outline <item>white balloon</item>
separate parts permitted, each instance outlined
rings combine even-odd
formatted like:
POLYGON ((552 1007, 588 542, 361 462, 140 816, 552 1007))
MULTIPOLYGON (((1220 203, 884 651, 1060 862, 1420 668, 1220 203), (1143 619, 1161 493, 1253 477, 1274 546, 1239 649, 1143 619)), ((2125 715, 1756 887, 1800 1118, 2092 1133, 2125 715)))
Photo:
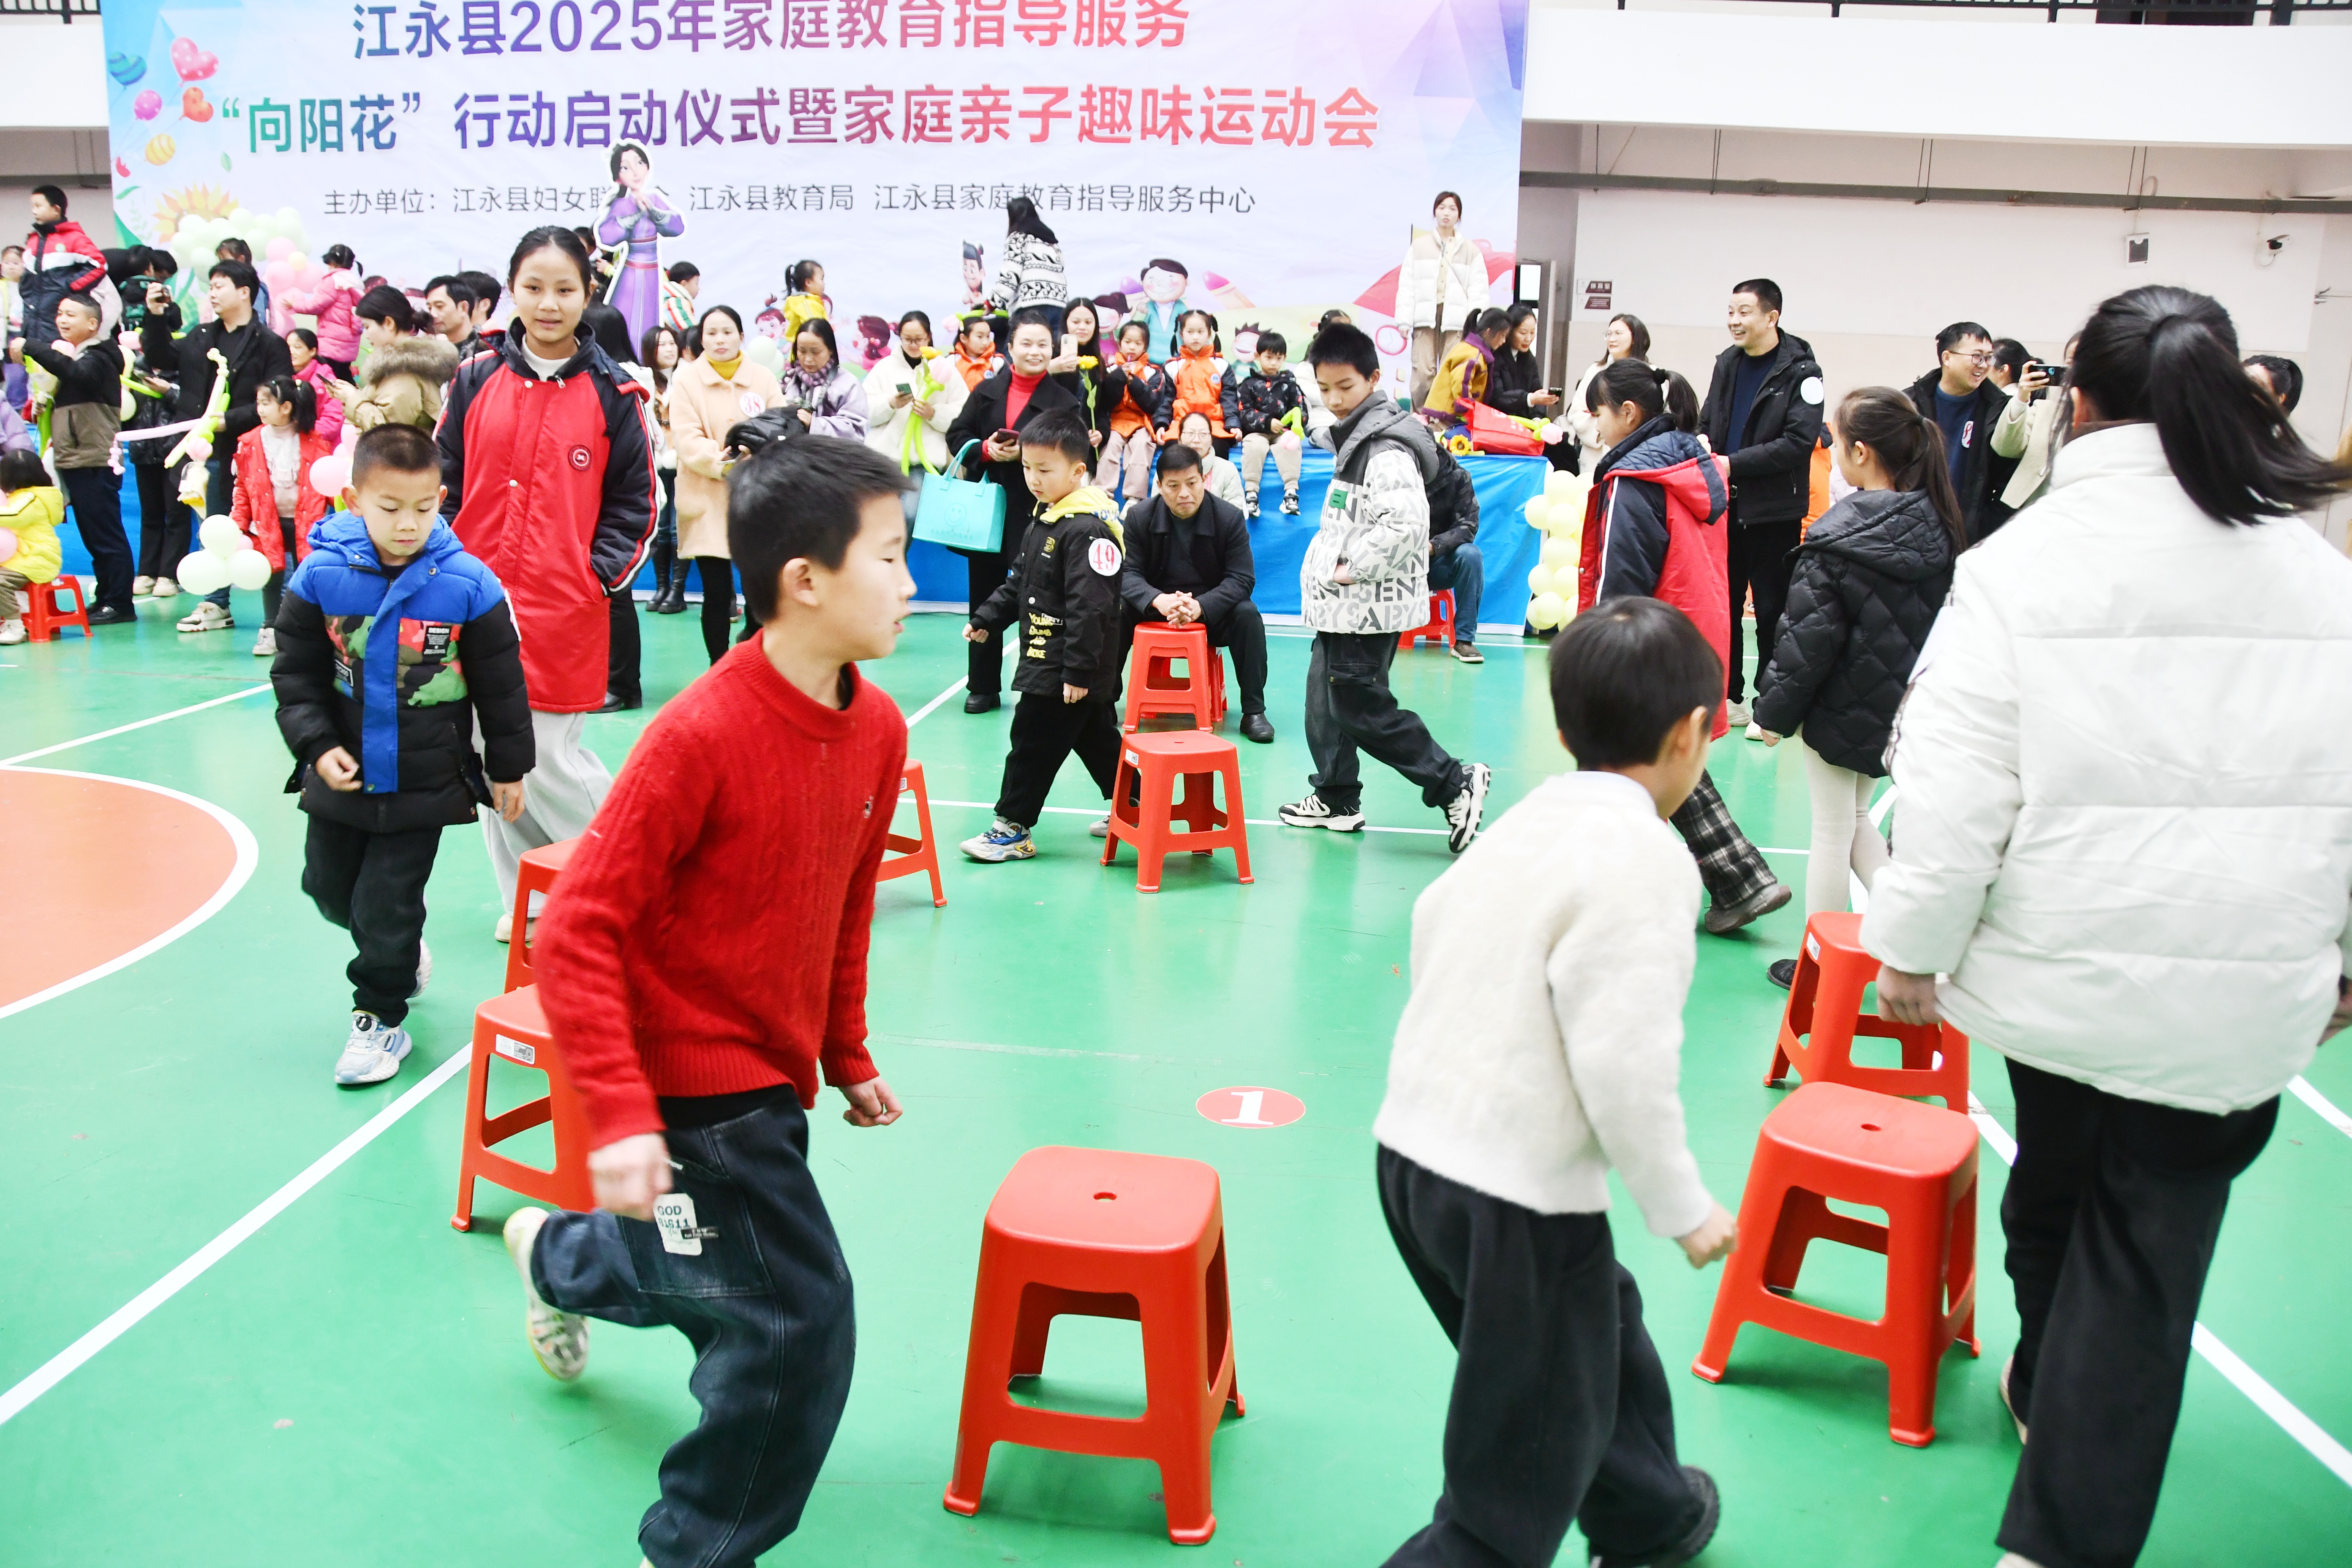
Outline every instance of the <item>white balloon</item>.
POLYGON ((1546 526, 1550 509, 1550 502, 1545 496, 1539 495, 1529 500, 1525 505, 1523 510, 1528 524, 1540 530, 1546 526))
POLYGON ((1530 602, 1527 614, 1528 625, 1539 630, 1549 629, 1563 624, 1570 616, 1570 610, 1564 599, 1555 592, 1538 595, 1530 602))
POLYGON ((272 569, 267 558, 257 550, 248 548, 237 552, 228 562, 226 570, 231 585, 240 590, 256 591, 264 587, 271 574, 272 569))
POLYGON ((184 591, 198 595, 208 595, 230 584, 228 566, 224 558, 208 551, 199 550, 184 558, 176 573, 177 582, 184 591))
POLYGON ((205 519, 199 528, 198 538, 202 549, 220 557, 225 561, 248 546, 244 532, 232 519, 225 515, 215 515, 205 519))
POLYGON ((1530 570, 1527 579, 1531 595, 1539 596, 1556 592, 1555 573, 1549 565, 1539 564, 1530 570))
POLYGON ((1554 535, 1546 538, 1540 548, 1539 559, 1543 564, 1556 570, 1571 565, 1576 560, 1576 551, 1565 539, 1554 535))
POLYGON ((1573 489, 1579 477, 1561 469, 1552 469, 1547 476, 1545 483, 1545 496, 1555 501, 1567 495, 1573 489))
POLYGON ((744 357, 780 376, 783 372, 785 363, 782 352, 773 340, 763 336, 752 336, 746 341, 742 352, 744 357))

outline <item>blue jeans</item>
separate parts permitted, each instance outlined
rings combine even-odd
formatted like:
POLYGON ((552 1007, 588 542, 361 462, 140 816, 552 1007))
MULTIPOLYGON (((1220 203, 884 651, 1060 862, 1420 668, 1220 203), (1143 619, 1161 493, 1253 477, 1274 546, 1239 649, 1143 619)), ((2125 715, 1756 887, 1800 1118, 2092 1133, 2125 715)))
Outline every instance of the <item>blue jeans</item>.
POLYGON ((562 1309, 635 1327, 672 1326, 688 1337, 698 1355, 688 1387, 702 1409, 700 1423, 670 1448, 659 1467, 661 1498, 643 1516, 638 1544, 656 1568, 747 1568, 795 1529, 846 1404, 856 1348, 852 1280, 806 1161, 807 1121, 789 1087, 757 1110, 709 1127, 678 1128, 678 1109, 694 1102, 665 1101, 675 1191, 692 1199, 700 1255, 668 1251, 656 1226, 600 1212, 555 1214, 543 1226, 530 1256, 533 1282, 544 1300, 562 1309))
POLYGON ((1462 645, 1475 644, 1484 579, 1483 559, 1475 544, 1467 542, 1442 556, 1433 555, 1428 569, 1428 584, 1432 592, 1451 589, 1454 595, 1456 617, 1455 641, 1462 645))

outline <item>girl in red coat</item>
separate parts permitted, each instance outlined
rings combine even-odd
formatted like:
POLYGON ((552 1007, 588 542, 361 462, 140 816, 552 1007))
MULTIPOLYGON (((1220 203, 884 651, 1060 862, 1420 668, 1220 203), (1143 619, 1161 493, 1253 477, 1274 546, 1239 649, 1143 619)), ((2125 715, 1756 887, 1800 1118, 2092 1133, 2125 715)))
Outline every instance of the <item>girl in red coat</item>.
POLYGON ((282 375, 264 383, 255 390, 255 410, 261 423, 239 439, 233 458, 232 519, 269 562, 272 571, 264 589, 265 623, 252 649, 255 658, 273 657, 276 651, 275 625, 289 568, 310 552, 309 531, 331 508, 328 499, 313 489, 309 473, 313 461, 334 451, 334 442, 315 426, 316 402, 310 386, 282 375))
MULTIPOLYGON (((644 388, 580 331, 591 290, 589 256, 572 230, 550 226, 527 233, 511 258, 507 289, 519 311, 499 349, 467 360, 451 382, 436 431, 445 490, 442 510, 467 551, 488 565, 507 590, 520 638, 537 753, 519 818, 484 817, 485 835, 504 901, 511 911, 520 855, 530 848, 580 837, 611 786, 607 768, 582 742, 582 716, 605 706, 611 596, 627 591, 644 559, 659 508, 644 388)), ((508 941, 511 914, 500 915, 495 934, 508 941)))

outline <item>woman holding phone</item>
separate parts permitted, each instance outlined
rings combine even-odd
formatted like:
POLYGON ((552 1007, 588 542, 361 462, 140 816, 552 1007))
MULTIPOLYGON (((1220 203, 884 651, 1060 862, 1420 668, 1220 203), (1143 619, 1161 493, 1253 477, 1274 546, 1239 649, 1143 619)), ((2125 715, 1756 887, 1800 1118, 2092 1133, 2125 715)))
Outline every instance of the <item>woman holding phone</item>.
POLYGON ((1100 338, 1098 311, 1091 301, 1083 298, 1073 300, 1065 311, 1056 356, 1049 363, 1049 374, 1081 398, 1095 449, 1103 447, 1114 400, 1105 395, 1105 367, 1114 356, 1100 338))
MULTIPOLYGON (((969 603, 977 607, 1003 583, 1021 533, 1036 506, 1022 469, 1019 433, 1035 416, 1055 411, 1086 412, 1081 396, 1049 372, 1056 343, 1056 314, 1040 307, 1020 311, 1012 321, 1008 363, 974 387, 948 434, 947 447, 962 461, 962 477, 995 483, 1005 489, 1005 524, 999 548, 993 552, 957 551, 967 558, 969 603), (980 443, 969 458, 962 457, 967 445, 980 443)), ((968 645, 967 713, 984 713, 1001 706, 1003 644, 995 640, 968 645)))

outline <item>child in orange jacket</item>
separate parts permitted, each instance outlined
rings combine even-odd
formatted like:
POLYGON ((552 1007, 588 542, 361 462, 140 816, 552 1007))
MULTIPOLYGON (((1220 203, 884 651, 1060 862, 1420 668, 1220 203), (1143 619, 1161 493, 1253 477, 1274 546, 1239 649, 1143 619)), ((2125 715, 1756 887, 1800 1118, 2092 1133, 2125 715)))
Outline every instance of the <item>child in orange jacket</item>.
POLYGON ((1238 437, 1224 423, 1222 396, 1225 363, 1215 352, 1213 318, 1204 310, 1193 310, 1185 313, 1179 322, 1179 354, 1166 367, 1175 388, 1171 415, 1160 439, 1164 442, 1176 438, 1187 416, 1197 412, 1208 420, 1217 453, 1222 457, 1238 437))

